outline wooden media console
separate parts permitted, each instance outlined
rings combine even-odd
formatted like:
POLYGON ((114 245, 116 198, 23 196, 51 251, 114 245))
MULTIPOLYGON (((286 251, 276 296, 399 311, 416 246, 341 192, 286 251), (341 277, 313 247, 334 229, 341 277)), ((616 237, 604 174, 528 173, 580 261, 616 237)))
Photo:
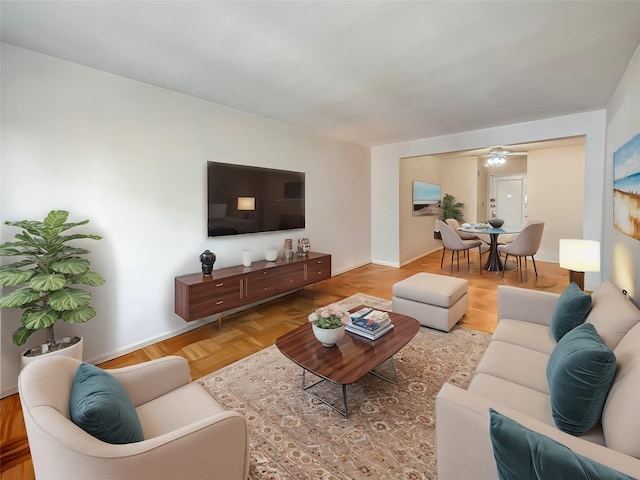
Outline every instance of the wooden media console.
POLYGON ((233 309, 248 305, 331 278, 331 255, 312 252, 303 257, 294 255, 292 259, 279 259, 271 263, 265 260, 253 262, 251 267, 235 266, 214 270, 210 276, 205 276, 202 272, 175 277, 175 313, 188 322, 233 309))

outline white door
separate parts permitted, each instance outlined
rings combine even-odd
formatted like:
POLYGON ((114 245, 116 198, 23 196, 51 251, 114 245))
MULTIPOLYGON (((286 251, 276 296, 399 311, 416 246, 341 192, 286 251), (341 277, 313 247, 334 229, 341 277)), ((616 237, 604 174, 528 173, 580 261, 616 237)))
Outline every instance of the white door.
POLYGON ((504 226, 515 227, 522 227, 526 221, 526 193, 525 182, 526 178, 523 176, 509 176, 505 177, 493 176, 492 189, 493 195, 490 200, 490 218, 500 218, 504 220, 504 226))

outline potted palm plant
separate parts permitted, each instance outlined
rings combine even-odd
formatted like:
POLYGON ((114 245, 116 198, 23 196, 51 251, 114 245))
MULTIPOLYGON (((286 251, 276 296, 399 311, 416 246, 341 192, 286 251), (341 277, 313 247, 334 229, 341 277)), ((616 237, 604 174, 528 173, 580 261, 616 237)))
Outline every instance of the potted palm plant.
MULTIPOLYGON (((440 219, 444 222, 449 218, 455 218, 459 223, 463 223, 464 219, 464 215, 462 209, 465 205, 462 203, 457 201, 453 195, 445 193, 440 205, 441 209, 440 219)), ((434 234, 434 238, 441 239, 440 232, 436 231, 434 234)))
POLYGON ((70 229, 87 224, 89 220, 73 223, 67 221, 70 212, 62 210, 51 210, 43 220, 5 221, 6 225, 23 229, 15 235, 16 241, 3 243, 0 247, 0 256, 20 257, 17 261, 0 267, 0 287, 20 287, 0 298, 0 307, 24 309, 20 321, 21 325, 13 334, 13 343, 19 346, 24 345, 29 337, 37 331, 44 330, 46 335, 46 343, 23 353, 23 359, 68 348, 81 342, 80 336, 57 340, 54 333, 54 324, 60 320, 69 323, 84 323, 95 317, 96 312, 90 305, 92 295, 77 285, 99 286, 106 282, 102 276, 90 270, 90 262, 82 256, 90 252, 86 249, 68 244, 72 241, 82 239, 101 240, 102 236, 87 234, 64 234, 70 229))
POLYGON ((455 197, 449 194, 445 194, 441 203, 441 220, 444 221, 449 218, 454 218, 460 223, 464 223, 464 215, 462 209, 465 205, 463 203, 456 201, 455 197))

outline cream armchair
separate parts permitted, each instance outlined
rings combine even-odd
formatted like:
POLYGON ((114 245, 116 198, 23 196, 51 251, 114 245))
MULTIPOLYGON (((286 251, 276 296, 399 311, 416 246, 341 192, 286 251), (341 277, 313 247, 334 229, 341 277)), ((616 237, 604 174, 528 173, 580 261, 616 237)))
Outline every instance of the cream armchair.
POLYGON ((224 410, 197 382, 189 383, 189 369, 186 360, 175 355, 124 368, 108 370, 124 387, 136 408, 143 429, 145 440, 136 443, 122 444, 105 443, 82 430, 70 420, 69 403, 73 380, 80 361, 62 356, 55 356, 36 361, 25 367, 19 377, 18 386, 35 473, 38 479, 168 479, 183 478, 234 479, 243 480, 248 477, 249 454, 247 426, 243 417, 236 412, 224 410))

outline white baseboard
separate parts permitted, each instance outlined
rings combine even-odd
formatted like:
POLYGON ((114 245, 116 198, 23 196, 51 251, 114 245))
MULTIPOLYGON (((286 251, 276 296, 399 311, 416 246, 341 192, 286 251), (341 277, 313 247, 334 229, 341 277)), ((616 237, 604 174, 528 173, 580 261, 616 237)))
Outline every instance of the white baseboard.
MULTIPOLYGON (((105 362, 148 346, 182 334, 203 326, 208 324, 212 324, 218 321, 218 315, 216 314, 197 321, 192 321, 184 327, 174 331, 160 335, 127 347, 101 356, 96 358, 83 361, 96 365, 105 362)), ((261 304, 266 303, 295 292, 296 290, 291 291, 278 295, 250 304, 227 311, 221 314, 222 319, 234 314, 257 306, 261 304)))
POLYGON ((438 251, 442 249, 442 247, 431 250, 431 251, 423 253, 422 253, 410 259, 406 260, 401 263, 401 266, 404 266, 419 259, 432 253, 438 251))
POLYGON ((333 272, 332 276, 336 276, 350 271, 372 263, 371 261, 366 261, 359 264, 357 264, 341 270, 333 272))
MULTIPOLYGON (((84 359, 85 362, 95 365, 109 361, 121 356, 128 354, 145 347, 182 334, 203 326, 209 323, 213 323, 217 321, 218 317, 215 315, 200 320, 189 322, 189 324, 182 328, 146 340, 129 346, 122 349, 119 349, 92 359, 84 359)), ((226 316, 226 311, 223 317, 226 316)))
POLYGON ((376 265, 387 266, 397 268, 401 267, 399 266, 401 265, 397 262, 390 262, 378 260, 373 259, 371 262, 372 263, 376 265))

